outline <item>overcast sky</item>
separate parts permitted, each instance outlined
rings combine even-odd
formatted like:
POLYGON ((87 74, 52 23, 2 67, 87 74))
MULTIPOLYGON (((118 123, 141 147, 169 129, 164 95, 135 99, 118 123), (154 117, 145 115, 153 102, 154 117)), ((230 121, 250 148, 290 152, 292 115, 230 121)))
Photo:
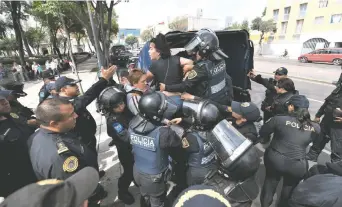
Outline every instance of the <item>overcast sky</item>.
POLYGON ((197 8, 203 9, 203 18, 214 18, 220 20, 220 26, 224 26, 226 16, 232 16, 234 21, 241 21, 246 18, 251 20, 257 16, 260 16, 266 4, 266 0, 129 0, 129 3, 125 3, 124 1, 116 6, 115 9, 119 17, 119 28, 144 28, 149 25, 156 24, 156 23, 166 21, 168 17, 173 18, 177 16, 188 14, 192 16, 196 15, 197 8))

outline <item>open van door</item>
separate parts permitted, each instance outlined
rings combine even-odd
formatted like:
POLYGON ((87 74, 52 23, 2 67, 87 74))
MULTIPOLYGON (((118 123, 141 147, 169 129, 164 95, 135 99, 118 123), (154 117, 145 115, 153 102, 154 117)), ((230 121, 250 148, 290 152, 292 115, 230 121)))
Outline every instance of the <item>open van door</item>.
MULTIPOLYGON (((250 97, 246 99, 246 94, 250 95, 247 90, 249 78, 248 80, 247 74, 249 69, 248 66, 251 65, 249 61, 253 61, 253 57, 251 53, 251 46, 248 39, 248 32, 245 30, 223 30, 219 31, 215 31, 220 43, 220 47, 223 51, 223 52, 229 56, 226 60, 227 73, 232 77, 233 85, 236 87, 234 91, 234 100, 243 102, 244 101, 249 101, 250 97)), ((183 32, 176 31, 165 34, 167 41, 171 48, 183 48, 194 36, 197 31, 183 32)), ((177 54, 180 56, 189 58, 185 52, 181 52, 177 54)))

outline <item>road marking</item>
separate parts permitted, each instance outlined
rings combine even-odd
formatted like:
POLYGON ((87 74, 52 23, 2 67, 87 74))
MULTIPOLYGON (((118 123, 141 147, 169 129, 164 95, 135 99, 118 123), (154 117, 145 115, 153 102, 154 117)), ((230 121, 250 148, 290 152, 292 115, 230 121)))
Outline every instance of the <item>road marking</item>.
POLYGON ((324 101, 322 101, 310 98, 307 98, 308 100, 317 102, 322 103, 324 103, 324 101))

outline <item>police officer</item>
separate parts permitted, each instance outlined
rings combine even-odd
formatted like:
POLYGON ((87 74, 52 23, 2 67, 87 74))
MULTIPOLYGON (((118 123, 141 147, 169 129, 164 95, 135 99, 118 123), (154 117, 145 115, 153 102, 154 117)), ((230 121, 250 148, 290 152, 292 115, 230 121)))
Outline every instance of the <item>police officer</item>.
POLYGON ((22 187, 31 183, 35 182, 36 180, 29 157, 26 142, 29 137, 34 133, 34 129, 30 127, 22 120, 20 116, 11 112, 11 107, 9 103, 4 96, 0 96, 0 167, 0 197, 6 197, 10 194, 22 187))
POLYGON ((148 206, 149 202, 152 207, 165 206, 166 196, 166 181, 169 162, 168 155, 174 153, 178 153, 181 149, 182 144, 181 143, 182 132, 178 135, 169 127, 161 124, 165 117, 173 113, 178 109, 168 104, 168 99, 162 92, 154 92, 142 96, 139 102, 139 114, 133 118, 129 125, 130 139, 133 149, 134 160, 135 160, 133 171, 134 179, 138 185, 142 197, 140 201, 142 206, 148 206))
POLYGON ((342 86, 338 85, 336 89, 326 98, 324 103, 317 112, 315 116, 315 121, 319 122, 322 116, 324 115, 323 119, 322 119, 320 124, 321 128, 321 132, 319 142, 314 142, 307 156, 308 160, 316 161, 319 155, 324 148, 326 144, 331 140, 331 162, 337 162, 342 160, 342 151, 340 138, 342 135, 342 124, 341 120, 342 114, 340 109, 342 108, 342 89, 341 91, 342 86))
POLYGON ((81 96, 79 96, 79 90, 77 84, 82 80, 76 80, 63 76, 57 79, 55 83, 56 90, 59 94, 58 97, 63 99, 68 100, 74 104, 75 111, 78 115, 76 126, 74 130, 82 137, 82 141, 91 149, 96 153, 96 145, 97 141, 95 136, 97 128, 96 123, 94 119, 86 107, 99 96, 102 90, 106 88, 116 69, 116 66, 113 66, 106 70, 102 70, 102 77, 91 87, 81 96))
POLYGON ((129 123, 133 117, 133 115, 126 106, 125 102, 126 96, 124 92, 113 86, 109 87, 102 91, 98 99, 99 108, 102 113, 106 116, 107 122, 107 134, 113 139, 109 145, 111 146, 115 145, 117 149, 118 153, 118 157, 120 162, 124 169, 124 172, 121 176, 118 181, 118 198, 124 202, 125 204, 130 205, 134 203, 134 198, 128 190, 130 184, 133 180, 133 162, 132 147, 130 143, 130 139, 128 131, 129 123))
POLYGON ((288 106, 288 115, 278 115, 272 118, 262 126, 261 130, 259 132, 261 138, 274 133, 273 139, 264 154, 264 162, 266 170, 266 176, 260 197, 261 205, 263 207, 267 207, 271 205, 273 200, 273 197, 280 179, 283 177, 283 186, 279 204, 281 206, 287 206, 287 202, 291 193, 294 188, 306 174, 308 170, 308 163, 305 157, 306 151, 306 147, 313 141, 319 137, 320 129, 319 125, 311 121, 309 111, 308 113, 309 102, 305 96, 299 95, 293 95, 288 101, 286 105, 288 106))
POLYGON ((55 77, 54 74, 52 70, 47 70, 42 72, 42 76, 44 84, 41 88, 38 94, 39 98, 39 103, 40 103, 51 95, 51 91, 49 90, 48 86, 51 87, 51 83, 52 85, 55 81, 55 77))
POLYGON ((208 141, 206 136, 209 136, 210 131, 217 123, 223 119, 218 108, 212 103, 208 100, 204 100, 200 101, 184 101, 182 107, 183 114, 187 117, 192 117, 193 121, 191 128, 187 130, 185 136, 182 140, 182 146, 188 154, 187 166, 188 164, 187 175, 187 183, 189 186, 199 184, 203 184, 207 175, 217 170, 215 158, 215 152, 208 141), (198 120, 197 117, 206 117, 202 120, 198 120))
MULTIPOLYGON (((54 99, 47 99, 38 106, 36 112, 36 116, 41 125, 39 130, 38 130, 32 135, 28 141, 29 153, 33 168, 33 169, 38 180, 53 179, 59 179, 64 180, 71 176, 84 167, 92 167, 98 170, 97 154, 86 145, 80 141, 79 137, 76 133, 72 133, 72 129, 75 128, 77 115, 72 104, 67 100, 52 98, 54 99)), ((107 195, 105 191, 100 184, 89 202, 96 203, 107 195)))
POLYGON ((254 123, 261 120, 259 108, 254 103, 250 102, 246 102, 242 103, 233 101, 232 104, 232 108, 234 119, 233 118, 233 123, 232 125, 243 135, 250 140, 255 144, 257 141, 258 133, 256 127, 254 123))
POLYGON ((271 106, 273 102, 274 98, 277 94, 277 92, 275 86, 276 86, 278 81, 283 78, 287 78, 288 71, 285 67, 281 67, 274 71, 274 78, 262 78, 261 74, 257 75, 256 76, 253 72, 249 73, 249 75, 250 79, 259 84, 263 85, 266 89, 265 94, 265 98, 261 105, 261 109, 264 113, 263 115, 264 123, 270 118, 274 115, 271 112, 271 106))
POLYGON ((188 74, 186 78, 182 83, 170 85, 160 84, 160 91, 177 92, 186 92, 199 97, 209 99, 223 105, 229 105, 233 98, 232 85, 231 79, 226 71, 225 58, 229 58, 219 49, 219 41, 215 33, 207 29, 203 29, 197 32, 195 36, 185 47, 188 53, 195 54, 197 62, 192 70, 188 74))
POLYGON ((298 91, 296 89, 295 91, 295 86, 292 80, 288 78, 281 78, 277 83, 276 88, 277 94, 274 98, 273 102, 270 108, 270 109, 274 116, 275 115, 287 113, 287 108, 286 104, 289 99, 294 95, 298 95, 298 91))
POLYGON ((8 100, 11 106, 12 110, 12 111, 10 112, 15 113, 27 119, 28 120, 32 119, 34 115, 34 113, 31 109, 24 106, 18 101, 18 97, 19 98, 27 96, 27 93, 23 91, 24 85, 23 83, 13 82, 6 82, 2 84, 1 85, 7 90, 12 91, 11 94, 11 95, 8 100))

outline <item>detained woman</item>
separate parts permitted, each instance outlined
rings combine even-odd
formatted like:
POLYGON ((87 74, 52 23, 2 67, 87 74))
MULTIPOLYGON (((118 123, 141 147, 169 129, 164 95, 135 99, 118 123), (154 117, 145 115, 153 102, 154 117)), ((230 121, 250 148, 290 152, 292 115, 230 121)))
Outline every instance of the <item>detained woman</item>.
POLYGON ((263 207, 268 207, 272 204, 274 195, 276 191, 279 182, 283 177, 283 185, 278 207, 287 206, 288 200, 293 190, 306 174, 308 170, 308 162, 306 158, 306 149, 310 143, 319 137, 320 129, 319 125, 311 121, 308 109, 309 107, 309 101, 304 95, 295 95, 290 98, 286 104, 288 113, 287 115, 277 115, 267 121, 261 128, 259 133, 261 138, 267 137, 273 133, 273 139, 264 154, 264 163, 266 170, 266 176, 260 197, 261 205, 263 207))
POLYGON ((147 84, 147 78, 146 74, 142 71, 138 69, 135 69, 131 70, 127 78, 129 82, 130 83, 125 85, 125 89, 127 93, 127 105, 130 111, 136 116, 139 112, 138 104, 141 97, 148 89, 149 88, 147 84))
MULTIPOLYGON (((149 53, 152 63, 148 72, 147 73, 147 80, 149 81, 153 80, 157 90, 159 90, 159 84, 162 83, 168 85, 178 84, 182 82, 184 74, 191 70, 193 66, 193 62, 192 60, 177 56, 171 56, 171 52, 169 47, 163 34, 159 34, 150 41, 150 46, 149 53)), ((181 104, 180 93, 162 92, 166 95, 177 102, 179 106, 181 104)))

